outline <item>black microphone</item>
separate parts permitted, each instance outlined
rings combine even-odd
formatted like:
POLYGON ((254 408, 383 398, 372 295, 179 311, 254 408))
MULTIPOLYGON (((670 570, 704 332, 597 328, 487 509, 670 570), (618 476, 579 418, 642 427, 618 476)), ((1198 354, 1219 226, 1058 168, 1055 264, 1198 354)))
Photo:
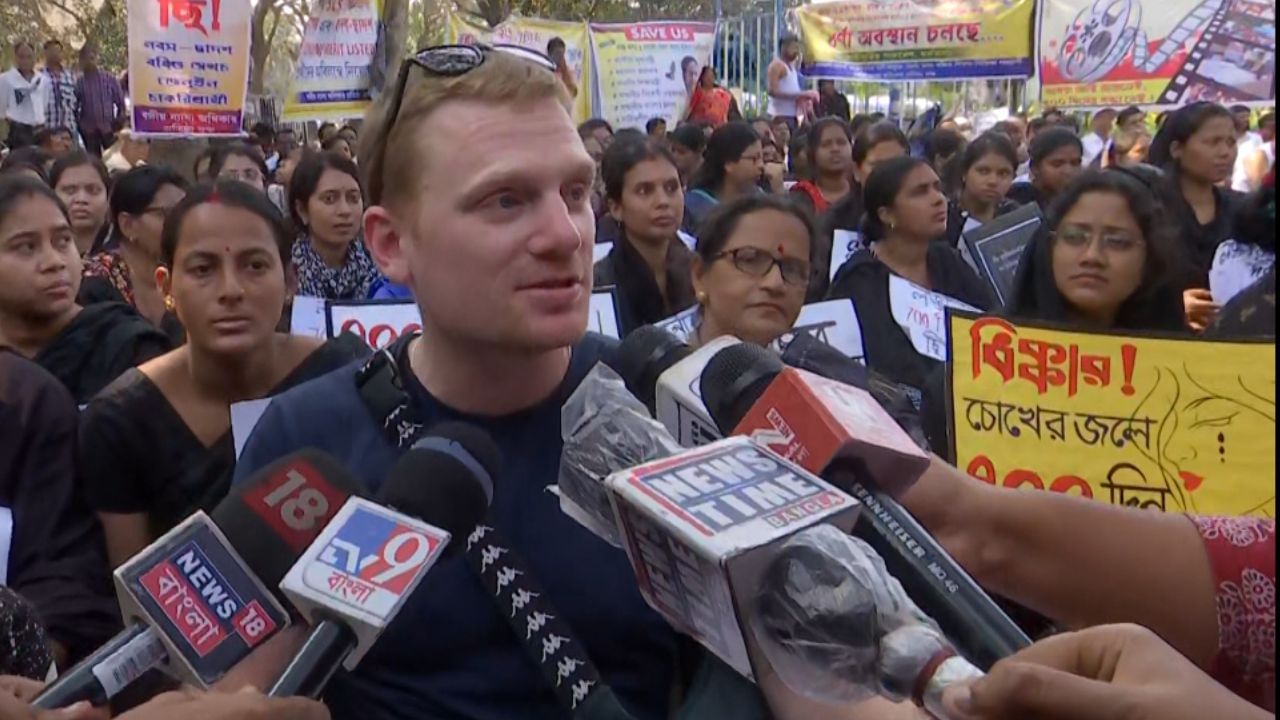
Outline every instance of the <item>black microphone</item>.
POLYGON ((38 611, 21 595, 8 587, 0 585, 0 640, 0 675, 20 676, 35 680, 45 680, 53 666, 50 641, 45 629, 40 620, 38 611))
POLYGON ((775 355, 757 346, 742 344, 725 349, 709 363, 702 379, 702 393, 710 412, 723 432, 741 434, 785 428, 789 436, 777 442, 787 448, 782 453, 858 499, 867 510, 852 532, 882 556, 891 574, 901 582, 913 600, 934 618, 963 654, 985 669, 1031 644, 1028 637, 903 506, 879 488, 908 486, 919 473, 907 450, 918 450, 892 422, 869 396, 802 371, 786 368, 775 355))
POLYGON ((354 669, 384 631, 430 569, 443 555, 461 550, 467 537, 486 514, 493 497, 493 472, 500 453, 487 434, 469 426, 452 423, 436 426, 394 465, 379 494, 383 506, 358 498, 349 501, 289 572, 280 587, 313 626, 310 636, 268 694, 317 698, 339 667, 354 669))

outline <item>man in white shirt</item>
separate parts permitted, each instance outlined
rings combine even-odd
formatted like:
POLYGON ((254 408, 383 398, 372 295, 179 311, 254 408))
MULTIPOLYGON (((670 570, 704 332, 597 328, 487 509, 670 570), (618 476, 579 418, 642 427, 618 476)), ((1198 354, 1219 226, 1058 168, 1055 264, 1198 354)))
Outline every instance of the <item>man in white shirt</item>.
POLYGON ((33 46, 24 40, 14 44, 15 66, 0 76, 0 116, 8 125, 6 144, 12 149, 33 145, 36 132, 44 123, 46 77, 35 71, 35 52, 33 46))
POLYGON ((1116 111, 1110 107, 1097 112, 1093 117, 1091 123, 1091 132, 1082 137, 1083 151, 1083 163, 1087 166, 1093 164, 1102 154, 1106 148, 1116 120, 1116 111))

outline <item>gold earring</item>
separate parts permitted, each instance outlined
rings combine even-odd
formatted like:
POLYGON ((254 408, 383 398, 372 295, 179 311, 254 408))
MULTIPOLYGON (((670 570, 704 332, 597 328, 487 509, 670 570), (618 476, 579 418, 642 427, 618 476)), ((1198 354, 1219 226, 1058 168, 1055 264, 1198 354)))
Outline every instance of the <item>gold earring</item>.
POLYGON ((175 310, 176 304, 174 298, 170 295, 166 295, 164 299, 164 306, 167 311, 171 312, 175 310))
POLYGON ((700 291, 696 293, 696 298, 699 305, 705 305, 708 298, 707 293, 700 291))

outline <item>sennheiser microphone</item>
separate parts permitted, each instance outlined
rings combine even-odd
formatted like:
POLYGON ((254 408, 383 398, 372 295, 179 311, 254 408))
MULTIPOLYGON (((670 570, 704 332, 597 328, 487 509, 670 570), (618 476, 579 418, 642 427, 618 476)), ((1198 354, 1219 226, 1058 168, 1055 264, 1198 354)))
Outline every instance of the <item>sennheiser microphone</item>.
POLYGON ((397 462, 380 490, 381 505, 355 497, 348 502, 288 573, 280 587, 314 628, 302 647, 271 690, 269 695, 318 697, 339 667, 354 670, 428 572, 447 550, 458 552, 467 536, 484 517, 492 500, 493 483, 487 459, 499 453, 486 434, 470 428, 461 432, 454 426, 436 426, 397 462))
POLYGON ((365 491, 330 455, 306 449, 278 461, 237 486, 209 516, 200 511, 122 565, 114 575, 127 628, 49 686, 34 701, 35 708, 56 709, 84 700, 101 706, 149 670, 158 667, 182 681, 207 688, 256 647, 290 624, 288 616, 273 592, 292 562, 337 512, 348 497, 365 491))
POLYGON ((927 468, 929 460, 867 392, 784 366, 771 352, 745 343, 726 349, 709 363, 701 385, 710 411, 723 431, 751 436, 857 498, 866 509, 853 531, 883 557, 892 575, 902 582, 911 598, 933 617, 964 654, 985 669, 1031 644, 1029 638, 889 492, 906 488, 927 468))

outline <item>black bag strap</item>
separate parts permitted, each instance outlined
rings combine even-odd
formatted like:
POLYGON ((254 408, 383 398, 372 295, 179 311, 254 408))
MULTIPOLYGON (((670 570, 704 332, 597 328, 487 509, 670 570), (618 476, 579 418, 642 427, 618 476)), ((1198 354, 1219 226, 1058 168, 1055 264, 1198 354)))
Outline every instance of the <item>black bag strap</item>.
MULTIPOLYGON (((627 718, 572 629, 551 603, 526 561, 501 534, 490 516, 467 538, 464 557, 494 600, 500 613, 510 626, 530 660, 538 666, 562 706, 573 713, 582 707, 586 716, 595 716, 600 707, 615 709, 600 717, 627 718)), ((416 336, 405 336, 387 348, 375 353, 357 373, 356 384, 362 400, 380 426, 385 438, 402 453, 411 447, 426 430, 414 415, 409 396, 405 391, 396 357, 401 349, 416 336)))

